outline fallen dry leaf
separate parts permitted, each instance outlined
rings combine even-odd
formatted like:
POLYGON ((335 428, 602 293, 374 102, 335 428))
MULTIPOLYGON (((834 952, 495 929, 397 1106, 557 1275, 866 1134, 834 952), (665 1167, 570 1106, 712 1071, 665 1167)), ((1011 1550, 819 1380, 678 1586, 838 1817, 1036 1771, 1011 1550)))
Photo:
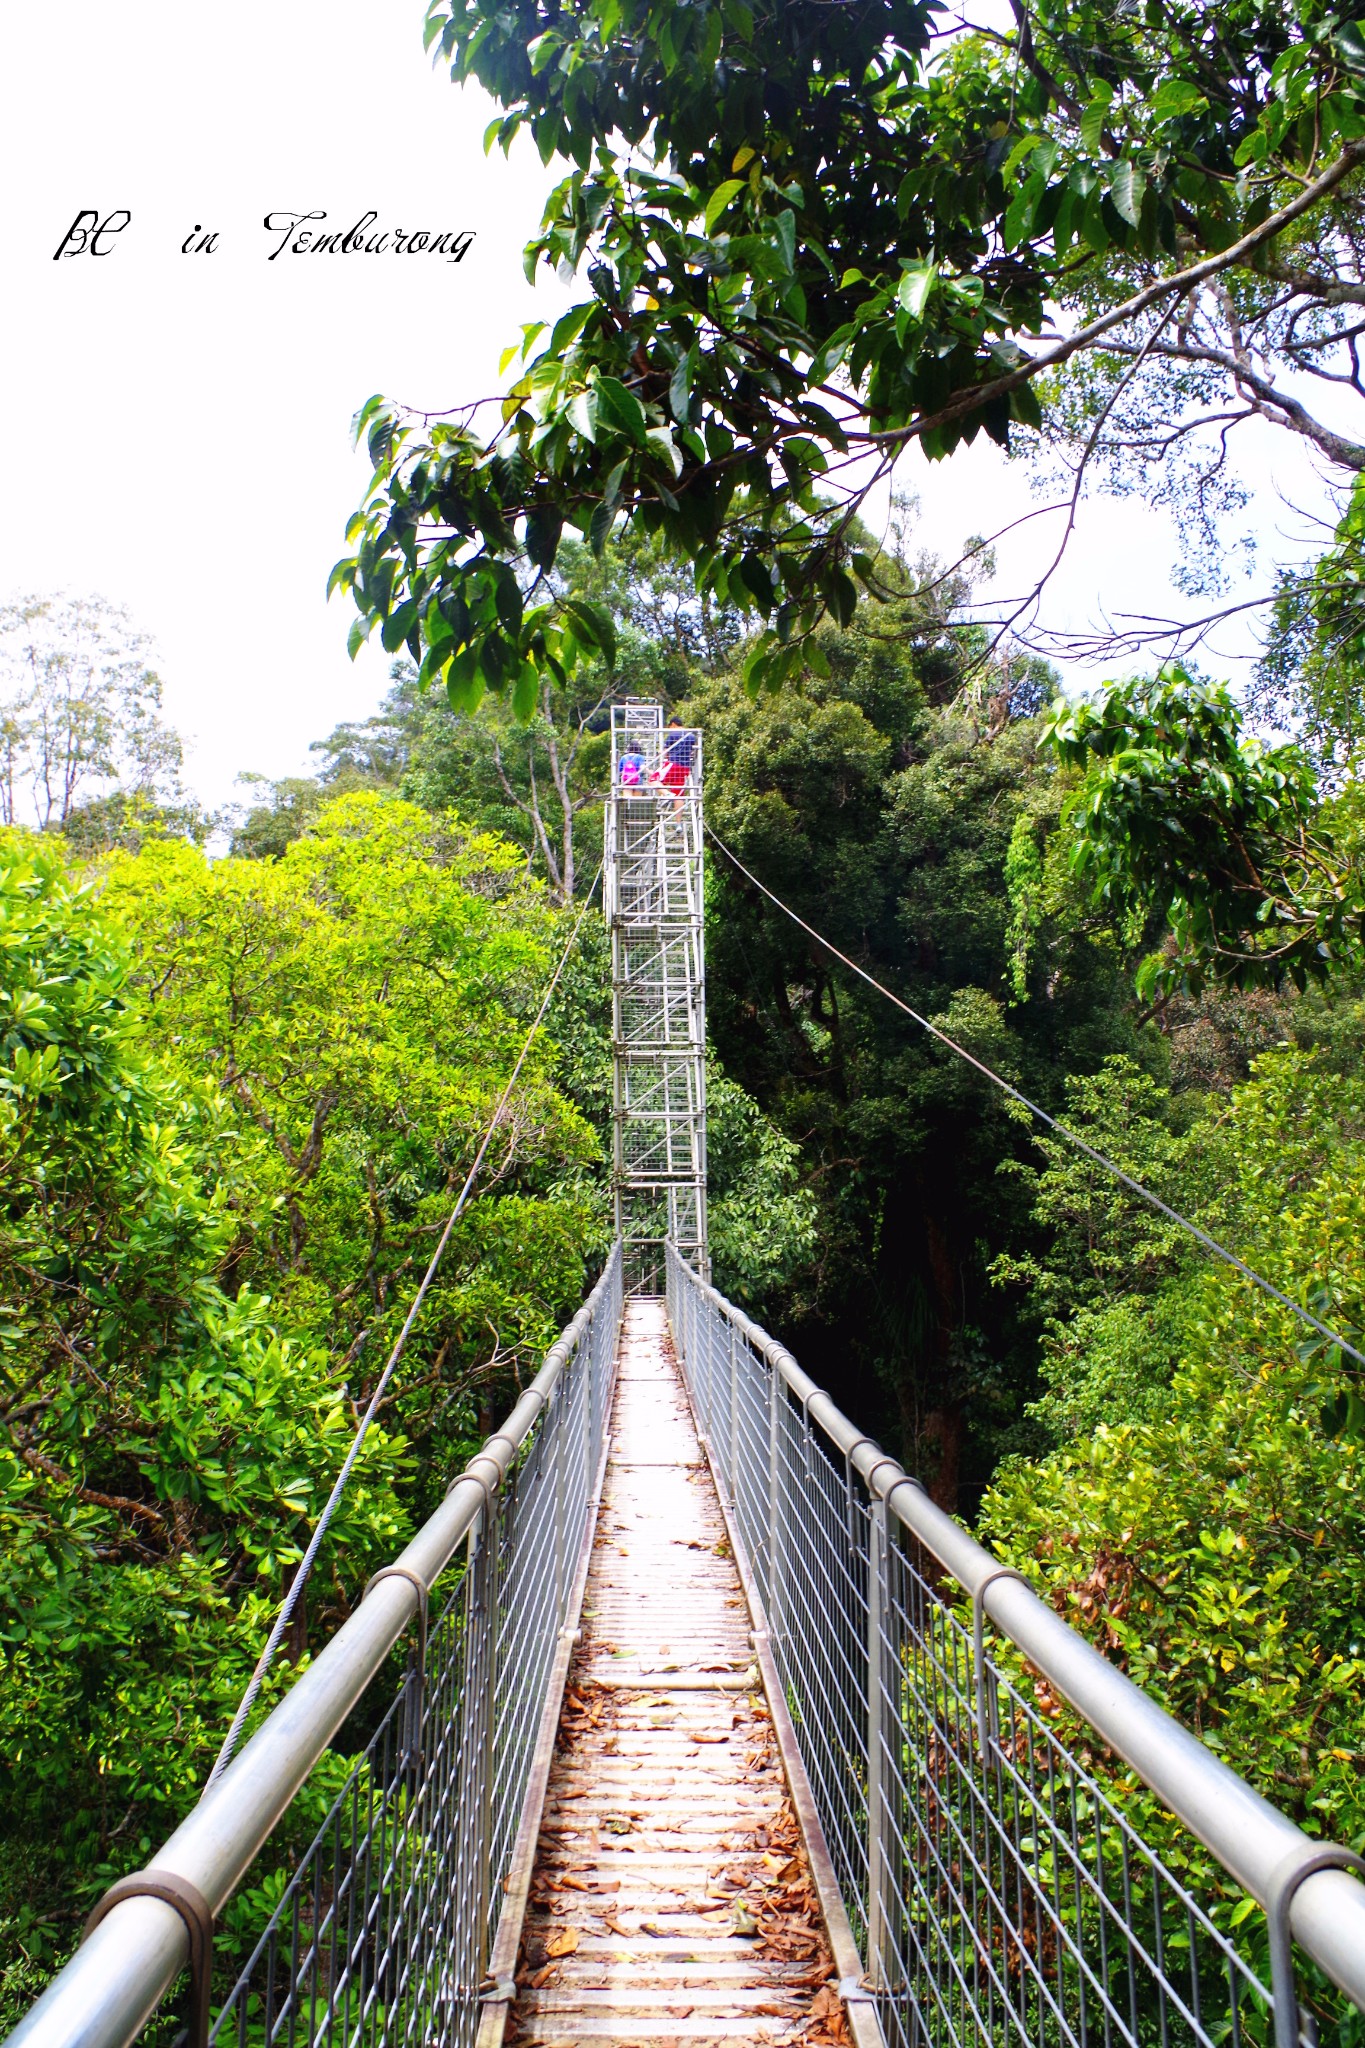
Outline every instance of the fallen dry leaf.
POLYGON ((551 1935, 545 1947, 548 1957, 559 1958, 573 1953, 578 1950, 580 1938, 578 1931, 573 1928, 563 1928, 551 1935))

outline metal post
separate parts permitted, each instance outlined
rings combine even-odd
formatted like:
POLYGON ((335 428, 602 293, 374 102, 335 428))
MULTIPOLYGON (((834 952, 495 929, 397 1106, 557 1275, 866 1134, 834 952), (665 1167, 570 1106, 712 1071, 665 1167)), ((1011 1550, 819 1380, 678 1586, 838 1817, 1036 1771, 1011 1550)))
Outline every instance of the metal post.
POLYGON ((586 1348, 589 1367, 587 1433, 587 1491, 591 1490, 593 1475, 596 1471, 601 1446, 603 1374, 599 1366, 599 1352, 607 1325, 605 1318, 594 1316, 586 1348))
POLYGON ((782 1513, 780 1411, 783 1383, 777 1371, 770 1367, 769 1429, 769 1519, 768 1542, 769 1574, 768 1626, 772 1649, 780 1668, 784 1668, 782 1645, 782 1585, 781 1548, 783 1541, 782 1513))
POLYGON ((732 1322, 729 1326, 730 1387, 730 1435, 728 1488, 731 1508, 737 1508, 739 1492, 739 1437, 738 1344, 740 1340, 732 1322))
POLYGON ((469 1744, 465 1760, 468 1777, 462 1790, 471 1827, 471 1891, 474 1923, 471 1931, 472 1984, 480 1983, 488 1968, 492 1898, 492 1858, 495 1716, 498 1657, 497 1515, 491 1499, 471 1533, 470 1655, 466 1669, 475 1689, 468 1697, 473 1707, 468 1726, 469 1744))
POLYGON ((867 1584, 867 1977, 875 1990, 884 1986, 885 1909, 884 1904, 885 1858, 885 1802, 883 1780, 883 1708, 885 1685, 884 1638, 884 1586, 887 1550, 886 1508, 883 1500, 875 1496, 870 1500, 868 1517, 867 1584))
POLYGON ((554 1429, 554 1488, 555 1613, 561 1623, 563 1618, 567 1586, 566 1505, 566 1470, 568 1426, 564 1382, 557 1388, 551 1412, 544 1420, 554 1429))

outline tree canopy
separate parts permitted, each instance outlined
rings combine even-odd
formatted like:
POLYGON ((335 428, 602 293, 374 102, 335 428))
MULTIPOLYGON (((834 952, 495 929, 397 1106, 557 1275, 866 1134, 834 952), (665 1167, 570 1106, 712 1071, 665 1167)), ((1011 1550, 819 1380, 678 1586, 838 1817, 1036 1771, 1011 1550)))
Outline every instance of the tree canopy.
POLYGON ((529 131, 544 160, 568 160, 525 261, 587 287, 551 329, 534 322, 504 360, 517 366, 506 398, 418 416, 377 395, 356 416, 373 462, 373 484, 331 580, 357 601, 353 647, 375 628, 467 707, 491 686, 529 716, 542 683, 612 648, 604 608, 556 591, 551 577, 566 528, 600 550, 618 523, 658 536, 707 593, 760 622, 745 667, 750 688, 777 684, 822 655, 813 630, 824 616, 845 624, 880 570, 857 532, 857 508, 912 440, 937 457, 974 435, 1058 434, 1070 450, 1077 488, 1091 457, 1177 474, 1172 449, 1211 446, 1214 474, 1231 425, 1255 416, 1294 431, 1347 478, 1365 466, 1365 440, 1339 428, 1340 398, 1359 400, 1360 220, 1357 169, 1365 153, 1365 36, 1322 0, 1239 0, 1219 9, 1159 0, 1124 10, 1052 0, 979 25, 918 0, 768 0, 588 0, 570 13, 551 0, 434 0, 426 37, 457 80, 476 79, 502 107, 490 144, 529 131))
POLYGON ((1267 746, 1242 730, 1242 715, 1226 691, 1202 687, 1176 669, 1156 679, 1112 686, 1100 701, 1057 707, 1046 740, 1056 758, 1086 774, 1066 806, 1071 865, 1118 923, 1135 938, 1148 932, 1159 941, 1137 974, 1139 993, 1164 997, 1181 985, 1199 991, 1207 974, 1242 988, 1322 980, 1342 964, 1359 963, 1365 932, 1365 876, 1361 872, 1359 830, 1348 802, 1323 809, 1311 763, 1298 745, 1267 746), (1340 846, 1333 831, 1333 810, 1346 828, 1340 846))

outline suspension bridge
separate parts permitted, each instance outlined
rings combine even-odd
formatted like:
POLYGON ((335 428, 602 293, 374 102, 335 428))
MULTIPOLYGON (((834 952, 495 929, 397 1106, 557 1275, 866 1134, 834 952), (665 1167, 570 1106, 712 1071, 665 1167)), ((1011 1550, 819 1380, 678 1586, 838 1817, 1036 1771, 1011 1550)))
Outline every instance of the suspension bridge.
POLYGON ((72 1959, 9 2038, 16 2048, 119 2048, 136 2040, 243 2048, 487 2048, 756 2041, 913 2048, 1313 2048, 1304 1973, 1365 2009, 1365 1864, 1345 1848, 1306 1835, 1064 1623, 1015 1570, 1002 1567, 841 1413, 785 1350, 712 1287, 707 1264, 701 734, 665 728, 654 704, 615 707, 603 899, 612 934, 615 1246, 595 1287, 524 1393, 427 1522, 155 1855, 102 1898, 72 1959), (346 1721, 363 1703, 373 1734, 331 1761, 332 1798, 250 1944, 224 1940, 223 1914, 346 1721), (1096 1756, 1122 1758, 1222 1873, 1207 1897, 1185 1872, 1201 1860, 1160 1855, 1096 1777, 1096 1756), (374 1698, 404 1644, 407 1668, 389 1697, 374 1698))

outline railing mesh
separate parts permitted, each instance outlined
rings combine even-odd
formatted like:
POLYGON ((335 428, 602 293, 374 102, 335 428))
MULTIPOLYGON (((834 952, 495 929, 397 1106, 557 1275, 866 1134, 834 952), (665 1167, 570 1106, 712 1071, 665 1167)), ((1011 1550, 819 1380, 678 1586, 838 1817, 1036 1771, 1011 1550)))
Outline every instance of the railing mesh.
POLYGON ((479 2029, 481 1992, 515 1846, 553 1662, 583 1544, 608 1423, 622 1301, 621 1254, 617 1245, 549 1400, 507 1482, 478 1520, 452 1590, 431 1626, 423 1668, 410 1656, 407 1673, 305 1853, 300 1857, 260 1938, 216 2014, 209 2039, 221 2048, 296 2048, 301 2042, 360 2048, 419 2042, 430 2048, 470 2048, 479 2029))
POLYGON ((1269 2035, 1269 1993, 1227 1936, 988 1655, 977 1664, 972 1635, 940 1593, 936 1566, 799 1402, 760 1346, 675 1254, 669 1254, 669 1308, 689 1390, 758 1603, 884 2039, 893 2048, 1082 2048, 1234 2048, 1269 2035))

